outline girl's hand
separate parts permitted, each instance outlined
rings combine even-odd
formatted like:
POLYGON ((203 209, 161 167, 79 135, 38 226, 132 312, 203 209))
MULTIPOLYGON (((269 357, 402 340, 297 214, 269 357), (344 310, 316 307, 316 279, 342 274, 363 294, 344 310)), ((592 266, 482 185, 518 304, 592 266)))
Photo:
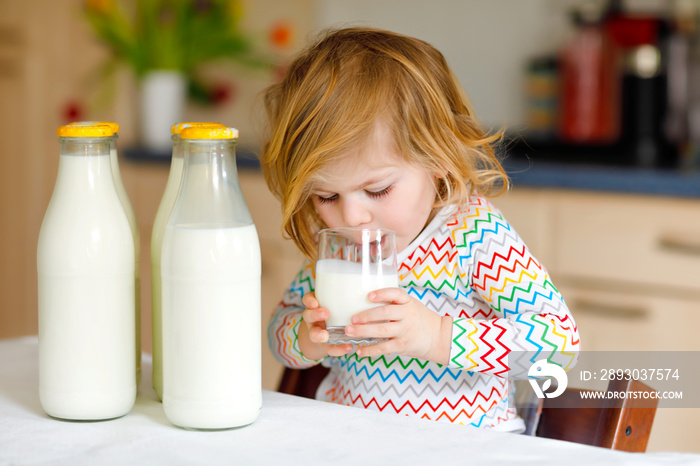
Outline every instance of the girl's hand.
POLYGON ((302 301, 306 308, 302 315, 304 325, 300 325, 298 338, 299 348, 306 358, 314 360, 321 359, 327 355, 334 356, 341 356, 348 353, 353 350, 353 345, 349 344, 341 345, 327 345, 323 343, 328 341, 329 336, 326 330, 326 321, 329 317, 329 313, 327 309, 321 307, 315 297, 315 293, 311 292, 305 294, 302 301))
POLYGON ((452 320, 451 316, 441 316, 430 310, 419 301, 413 298, 402 288, 385 288, 370 293, 367 298, 373 302, 382 302, 387 304, 360 312, 352 317, 352 324, 345 329, 348 335, 363 337, 388 338, 387 341, 374 345, 361 347, 357 351, 358 356, 375 356, 392 353, 428 360, 446 365, 449 361, 451 342, 452 320))

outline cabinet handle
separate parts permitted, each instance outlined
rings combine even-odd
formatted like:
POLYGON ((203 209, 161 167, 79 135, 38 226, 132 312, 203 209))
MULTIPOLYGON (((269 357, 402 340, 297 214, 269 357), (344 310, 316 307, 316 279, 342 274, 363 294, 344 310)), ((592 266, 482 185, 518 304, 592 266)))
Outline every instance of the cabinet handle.
POLYGON ((673 234, 667 233, 669 234, 663 234, 658 240, 658 246, 661 250, 692 255, 700 255, 700 233, 694 234, 687 233, 683 234, 677 233, 673 234))
POLYGON ((576 312, 585 312, 589 314, 596 314, 615 317, 619 317, 633 319, 640 319, 646 317, 648 313, 648 308, 641 303, 621 304, 604 302, 582 298, 575 298, 571 306, 574 311, 574 319, 576 312))

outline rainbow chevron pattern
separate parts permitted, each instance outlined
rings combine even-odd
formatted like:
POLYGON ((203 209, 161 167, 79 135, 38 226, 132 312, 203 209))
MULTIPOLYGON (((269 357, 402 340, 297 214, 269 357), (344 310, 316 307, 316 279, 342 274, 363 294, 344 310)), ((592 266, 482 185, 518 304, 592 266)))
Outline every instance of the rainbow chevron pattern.
MULTIPOLYGON (((431 362, 392 354, 374 358, 359 358, 354 354, 323 360, 332 370, 319 389, 316 397, 331 402, 434 420, 494 428, 517 418, 512 399, 512 379, 527 379, 527 370, 535 360, 546 358, 568 370, 576 364, 580 344, 576 325, 562 297, 551 281, 546 270, 531 254, 517 234, 494 206, 483 197, 473 196, 468 206, 444 208, 412 245, 400 254, 400 285, 435 313, 453 316, 452 346, 449 365, 445 366, 431 362)), ((314 289, 314 272, 311 264, 306 264, 285 294, 270 323, 269 332, 271 349, 278 359, 288 367, 304 368, 321 362, 307 360, 299 350, 296 337, 303 309, 301 297, 314 289)))

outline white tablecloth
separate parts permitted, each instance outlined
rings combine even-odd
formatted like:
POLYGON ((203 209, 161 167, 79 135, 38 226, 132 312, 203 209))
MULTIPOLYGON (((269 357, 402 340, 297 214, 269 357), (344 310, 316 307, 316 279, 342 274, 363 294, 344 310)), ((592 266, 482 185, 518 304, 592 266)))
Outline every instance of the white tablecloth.
POLYGON ((700 464, 700 455, 675 453, 631 454, 564 442, 482 430, 469 427, 410 418, 324 403, 268 391, 264 392, 263 407, 258 420, 250 426, 226 431, 196 432, 179 429, 169 423, 151 387, 151 364, 148 355, 144 355, 144 374, 135 407, 128 415, 119 419, 100 422, 67 422, 51 419, 42 410, 38 396, 38 346, 36 337, 0 340, 0 465, 48 464, 55 465, 194 464, 217 465, 293 464, 310 465, 395 465, 500 464, 509 463, 541 465, 566 463, 571 464, 617 465, 700 464))

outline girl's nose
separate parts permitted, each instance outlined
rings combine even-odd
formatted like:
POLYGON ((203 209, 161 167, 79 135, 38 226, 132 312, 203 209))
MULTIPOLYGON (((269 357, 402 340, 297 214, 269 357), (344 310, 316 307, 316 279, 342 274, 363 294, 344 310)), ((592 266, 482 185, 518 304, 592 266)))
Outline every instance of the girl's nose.
POLYGON ((341 202, 341 214, 345 225, 349 227, 356 227, 368 224, 370 223, 372 218, 371 213, 359 200, 353 199, 346 199, 341 202))

